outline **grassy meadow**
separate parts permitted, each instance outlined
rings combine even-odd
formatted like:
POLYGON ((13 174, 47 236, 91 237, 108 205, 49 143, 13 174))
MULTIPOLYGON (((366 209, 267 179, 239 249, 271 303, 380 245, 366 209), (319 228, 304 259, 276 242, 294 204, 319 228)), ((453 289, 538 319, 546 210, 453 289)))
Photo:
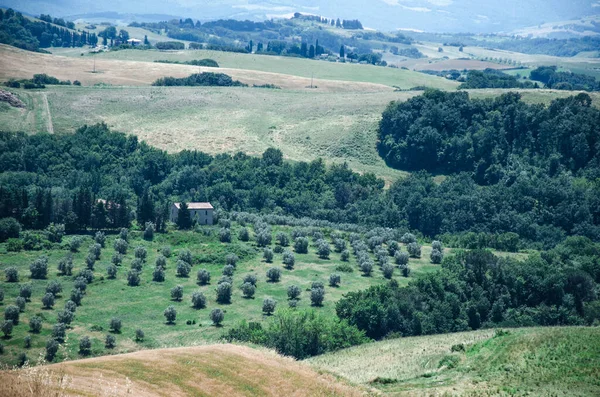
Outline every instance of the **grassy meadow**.
MULTIPOLYGON (((262 300, 267 297, 275 298, 279 307, 287 307, 287 286, 297 284, 303 292, 297 307, 303 309, 312 307, 308 290, 313 281, 322 281, 326 286, 326 296, 322 307, 315 310, 334 316, 336 302, 343 294, 385 282, 381 271, 376 265, 371 277, 362 276, 354 257, 348 262, 354 271, 349 273, 335 270, 342 263, 339 253, 332 252, 329 259, 321 259, 316 255, 312 240, 308 254, 296 254, 296 264, 293 270, 283 269, 282 254, 275 254, 273 263, 266 263, 262 256, 262 251, 253 241, 243 242, 237 239, 238 226, 232 226, 232 243, 221 243, 216 236, 218 228, 208 229, 211 233, 171 231, 165 234, 156 234, 153 241, 141 240, 141 232, 131 232, 129 248, 118 271, 116 279, 109 279, 106 270, 114 253, 113 245, 116 235, 109 236, 94 269, 95 280, 89 285, 81 306, 77 308, 74 321, 67 333, 66 349, 59 354, 60 358, 78 359, 78 340, 86 334, 93 339, 93 355, 100 355, 129 352, 144 348, 155 348, 200 345, 217 341, 223 333, 243 320, 262 321, 268 318, 262 313, 262 300), (217 303, 215 290, 228 253, 235 253, 240 259, 235 272, 231 304, 223 305, 217 303), (148 256, 142 272, 140 287, 127 286, 127 276, 137 245, 146 247, 148 256), (152 281, 152 273, 159 248, 170 245, 174 254, 167 259, 166 280, 161 283, 152 281), (193 252, 194 262, 189 278, 176 277, 177 253, 186 248, 193 252), (109 329, 109 322, 112 317, 120 317, 123 322, 122 333, 116 335, 117 347, 112 350, 104 350, 104 339, 109 329), (243 277, 250 273, 257 275, 258 281, 255 299, 244 299, 240 288, 243 277), (207 308, 199 310, 192 308, 190 298, 193 291, 202 291, 207 299, 207 308), (219 306, 226 312, 222 327, 212 327, 209 312, 219 306), (266 270, 273 266, 282 268, 281 282, 267 283, 266 270), (196 273, 204 268, 211 272, 211 285, 197 286, 196 273), (163 310, 173 304, 177 311, 176 325, 166 325, 163 310), (182 302, 171 301, 170 290, 177 285, 183 285, 184 295, 182 302), (328 287, 329 275, 333 273, 341 274, 340 287, 328 287), (145 341, 141 343, 134 342, 134 333, 139 327, 146 333, 145 341), (194 320, 197 324, 187 325, 187 320, 194 320)), ((3 243, 1 249, 0 271, 2 278, 0 285, 4 292, 4 301, 0 306, 2 310, 15 302, 22 284, 31 283, 33 288, 32 296, 10 338, 1 341, 5 346, 5 354, 0 356, 0 362, 14 364, 19 353, 26 351, 29 358, 35 358, 43 351, 58 312, 69 298, 75 276, 58 276, 57 263, 70 253, 67 249, 58 247, 50 250, 38 251, 7 252, 3 243), (41 301, 50 280, 60 280, 64 290, 52 310, 43 310, 41 301), (30 280, 29 264, 42 255, 49 257, 47 280, 30 280), (30 334, 28 322, 35 315, 42 317, 44 322, 41 334, 30 334), (12 265, 19 270, 19 283, 9 283, 4 281, 4 270, 12 265), (22 347, 27 334, 32 336, 32 348, 27 350, 22 347)), ((411 276, 405 279, 397 268, 394 277, 402 285, 406 285, 410 279, 424 273, 437 271, 440 265, 431 265, 429 259, 430 247, 424 245, 421 258, 410 260, 411 276)), ((86 268, 85 258, 93 239, 88 235, 78 253, 73 253, 74 275, 86 268)), ((291 232, 289 227, 273 227, 273 237, 278 231, 291 232)), ((63 244, 70 238, 64 237, 63 244)))
POLYGON ((355 347, 312 358, 308 361, 316 367, 342 377, 356 384, 375 386, 386 394, 418 396, 449 395, 488 396, 495 395, 518 396, 532 395, 545 396, 591 396, 600 394, 600 328, 580 327, 515 328, 498 332, 488 330, 451 334, 393 339, 355 347))

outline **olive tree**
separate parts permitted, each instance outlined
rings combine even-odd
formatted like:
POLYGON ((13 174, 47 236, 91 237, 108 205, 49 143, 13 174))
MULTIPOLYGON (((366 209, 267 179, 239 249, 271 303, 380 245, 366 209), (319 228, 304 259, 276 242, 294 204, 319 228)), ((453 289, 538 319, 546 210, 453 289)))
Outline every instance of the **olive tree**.
POLYGON ((54 339, 52 338, 47 341, 46 346, 46 352, 45 357, 46 361, 51 362, 53 361, 57 353, 59 348, 59 343, 54 339))
POLYGON ((0 326, 0 328, 3 334, 4 334, 4 338, 6 339, 10 338, 13 330, 13 325, 14 327, 13 321, 9 320, 5 320, 0 326))
POLYGON ((178 277, 186 278, 189 277, 189 274, 191 270, 191 267, 189 263, 179 259, 176 265, 176 273, 178 277))
POLYGON ((101 251, 102 247, 101 244, 97 243, 95 243, 89 247, 88 254, 89 252, 90 256, 94 257, 94 260, 99 260, 101 256, 101 251))
POLYGON ((34 316, 30 318, 29 323, 31 333, 39 334, 42 328, 42 318, 38 316, 34 316))
POLYGON ((407 245, 407 250, 410 256, 411 257, 416 258, 420 258, 421 256, 421 246, 416 242, 412 242, 407 245))
POLYGON ((150 222, 146 222, 144 231, 143 236, 144 239, 148 241, 152 241, 154 236, 155 228, 155 227, 154 223, 150 222))
POLYGON ((400 266, 405 266, 408 264, 409 260, 409 255, 407 252, 401 251, 397 251, 395 255, 395 259, 396 263, 400 266))
POLYGON ((443 255, 442 251, 435 249, 434 248, 431 252, 430 257, 431 263, 435 264, 439 264, 441 263, 443 259, 443 255))
POLYGON ((254 298, 255 293, 256 289, 255 285, 254 285, 250 283, 246 282, 242 284, 240 288, 241 288, 244 298, 250 299, 254 298))
POLYGON ((165 280, 165 272, 163 268, 159 266, 156 266, 153 271, 153 276, 152 280, 156 282, 164 282, 165 280))
POLYGON ((57 323, 53 325, 52 332, 52 337, 58 341, 60 343, 64 342, 66 335, 66 325, 63 323, 57 323))
POLYGON ((256 287, 257 285, 257 276, 254 274, 246 274, 243 279, 243 283, 247 283, 251 284, 256 287))
POLYGON ((278 232, 276 235, 276 239, 279 245, 283 246, 281 247, 285 247, 289 246, 290 241, 288 236, 286 233, 282 232, 278 232))
POLYGON ((219 231, 219 240, 224 243, 230 243, 231 241, 231 230, 228 228, 221 228, 219 231))
POLYGON ((30 265, 31 279, 44 279, 47 277, 48 267, 48 257, 42 256, 32 262, 30 265))
POLYGON ((305 237, 298 237, 294 242, 294 250, 295 252, 300 254, 304 254, 308 253, 309 240, 305 237))
POLYGON ((183 296, 183 286, 181 285, 177 285, 171 289, 171 299, 178 302, 182 300, 183 296))
POLYGON ((118 269, 114 264, 110 264, 107 268, 107 275, 109 279, 115 279, 118 271, 118 269))
POLYGON ((73 265, 73 260, 71 254, 66 257, 61 259, 59 262, 57 267, 60 274, 64 276, 68 276, 72 275, 73 265))
POLYGON ((225 265, 223 268, 222 273, 223 275, 228 276, 233 276, 235 271, 235 267, 231 265, 225 265))
POLYGON ((73 252, 77 252, 80 250, 79 249, 83 243, 83 239, 79 236, 75 236, 71 238, 68 243, 70 251, 73 252))
POLYGON ((102 248, 105 247, 105 243, 106 239, 105 233, 101 231, 97 231, 94 237, 94 241, 102 247, 102 248))
POLYGON ((325 293, 325 292, 324 288, 311 288, 311 293, 310 297, 312 306, 318 306, 316 307, 322 306, 322 303, 324 299, 325 293))
POLYGON ((262 310, 267 316, 271 315, 275 310, 276 306, 276 302, 274 299, 270 298, 265 298, 263 301, 262 310))
POLYGON ((5 320, 9 320, 13 322, 14 325, 18 325, 20 316, 20 311, 18 307, 14 305, 10 305, 5 308, 5 311, 4 316, 5 320))
POLYGON ((135 334, 135 338, 136 342, 142 342, 144 339, 145 335, 144 331, 140 329, 136 329, 135 334))
POLYGON ((290 270, 294 268, 295 264, 295 257, 294 253, 286 249, 283 253, 283 263, 285 268, 290 270))
POLYGON ((231 283, 227 282, 223 282, 218 285, 216 291, 216 295, 217 295, 216 299, 218 303, 220 303, 225 304, 230 303, 231 299, 232 287, 231 283))
POLYGON ((62 285, 59 281, 55 280, 52 280, 46 287, 46 292, 49 293, 53 294, 55 296, 59 296, 61 293, 63 289, 62 285))
POLYGON ((17 297, 15 301, 15 305, 19 308, 19 310, 21 313, 25 311, 26 305, 26 299, 20 296, 18 297, 17 297))
POLYGON ((245 242, 249 241, 249 233, 248 229, 244 227, 245 228, 241 228, 238 233, 238 239, 245 242))
POLYGON ((22 297, 28 301, 30 300, 32 293, 32 285, 28 283, 29 284, 22 284, 20 287, 19 292, 19 296, 22 297))
POLYGON ((339 286, 339 285, 341 281, 341 276, 338 274, 334 273, 329 276, 329 284, 330 286, 335 287, 339 286))
POLYGON ((121 332, 122 326, 122 321, 120 318, 114 317, 110 320, 109 324, 109 328, 110 332, 119 333, 121 332))
POLYGON ((167 321, 167 324, 173 324, 176 320, 176 319, 177 312, 174 306, 171 305, 167 307, 164 312, 164 315, 167 321))
POLYGON ((55 302, 55 298, 53 294, 49 293, 46 293, 42 298, 42 302, 44 310, 45 309, 50 309, 54 306, 55 302))
POLYGON ((227 254, 225 259, 226 263, 226 265, 230 265, 234 267, 234 269, 237 265, 238 260, 239 262, 239 258, 236 254, 230 253, 231 254, 227 254))
POLYGON ((91 354, 91 350, 92 344, 90 338, 87 336, 83 336, 80 341, 79 344, 79 354, 85 356, 89 355, 91 354))
POLYGON ((196 309, 202 309, 206 307, 206 298, 203 293, 199 291, 196 291, 192 293, 191 299, 192 303, 192 307, 196 309))
POLYGON ((267 279, 271 282, 277 282, 280 280, 281 276, 281 269, 280 269, 276 267, 272 267, 267 270, 266 275, 267 279))
POLYGON ((210 281, 211 277, 210 272, 206 269, 202 269, 198 271, 197 276, 197 281, 199 285, 206 285, 210 284, 210 281))
POLYGON ((287 290, 288 299, 293 300, 295 300, 299 298, 301 294, 301 290, 299 286, 295 285, 290 285, 287 290))
POLYGON ((272 263, 274 255, 273 250, 269 248, 265 248, 263 252, 263 257, 267 263, 272 263))
POLYGON ((133 287, 135 286, 139 286, 140 284, 140 274, 138 271, 134 270, 130 270, 127 275, 127 277, 128 285, 133 287))
POLYGON ((5 269, 5 273, 6 281, 10 283, 14 282, 18 282, 19 278, 18 271, 15 267, 9 267, 5 269))
POLYGON ((135 258, 139 259, 143 262, 145 262, 147 257, 147 251, 146 247, 142 246, 137 246, 134 250, 134 254, 135 258))
POLYGON ((74 312, 66 308, 63 310, 61 310, 57 312, 57 321, 58 323, 62 323, 66 325, 70 325, 74 317, 74 312))
POLYGON ((210 318, 214 325, 218 327, 223 322, 224 318, 224 314, 223 310, 219 308, 216 308, 212 310, 210 314, 210 318))
POLYGON ((388 264, 382 266, 382 270, 383 274, 386 279, 391 279, 393 276, 394 268, 392 265, 388 264))
POLYGON ((114 335, 108 334, 105 339, 105 348, 108 349, 112 349, 116 347, 116 339, 114 335))
POLYGON ((113 246, 116 252, 122 255, 124 255, 127 253, 128 245, 127 241, 125 239, 119 238, 114 241, 113 246))

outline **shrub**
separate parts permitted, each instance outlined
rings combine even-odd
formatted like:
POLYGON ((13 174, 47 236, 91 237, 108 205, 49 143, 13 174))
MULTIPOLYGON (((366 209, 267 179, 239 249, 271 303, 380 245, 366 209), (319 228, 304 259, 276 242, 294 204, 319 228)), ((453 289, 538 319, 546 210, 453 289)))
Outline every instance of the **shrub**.
POLYGON ((145 262, 147 257, 147 249, 143 246, 137 246, 134 250, 134 254, 135 258, 139 259, 143 262, 145 262))
POLYGON ((216 308, 211 311, 210 316, 211 321, 212 321, 215 326, 220 326, 224 319, 224 314, 223 310, 219 308, 216 308))
POLYGON ((66 325, 62 323, 57 323, 53 325, 52 332, 52 337, 61 343, 65 341, 64 340, 66 336, 66 325))
POLYGON ((181 260, 180 259, 177 263, 176 268, 176 273, 178 277, 186 278, 189 277, 189 274, 191 270, 191 267, 189 263, 181 260))
POLYGON ((396 253, 400 248, 400 247, 397 241, 392 240, 387 243, 388 251, 388 252, 390 256, 394 256, 396 253))
POLYGON ((57 312, 57 322, 60 323, 67 325, 71 324, 72 321, 74 317, 74 312, 65 308, 66 309, 57 312))
POLYGON ((263 301, 262 309, 263 313, 267 315, 268 316, 272 314, 275 310, 276 306, 276 302, 274 299, 270 298, 265 298, 263 301))
POLYGON ((263 257, 267 263, 272 263, 274 255, 273 250, 269 248, 265 248, 263 252, 263 257))
POLYGON ((163 246, 160 250, 160 252, 164 257, 169 258, 170 258, 172 254, 172 250, 170 246, 163 246))
POLYGON ((240 287, 243 293, 244 298, 250 299, 254 297, 256 289, 255 285, 251 284, 252 283, 245 282, 240 287))
POLYGON ((128 285, 133 287, 135 286, 139 286, 140 284, 140 274, 138 271, 134 270, 130 270, 127 275, 127 277, 128 285))
POLYGON ((0 219, 0 242, 4 242, 10 238, 18 238, 21 230, 21 225, 15 218, 9 217, 0 219))
POLYGON ((4 292, 1 288, 0 290, 0 302, 1 304, 4 300, 4 292))
POLYGON ((145 227, 144 233, 143 234, 143 238, 148 241, 152 241, 154 236, 155 228, 155 227, 154 223, 150 222, 146 222, 145 227))
POLYGON ((20 286, 19 295, 21 297, 25 298, 26 300, 30 300, 32 293, 32 285, 28 283, 29 284, 23 284, 20 286))
POLYGON ((338 287, 341 282, 341 276, 338 274, 334 273, 329 276, 329 285, 333 287, 338 287))
POLYGON ((227 265, 223 267, 223 269, 222 274, 226 276, 230 276, 230 277, 234 275, 235 268, 231 265, 227 265))
POLYGON ((97 231, 94 237, 94 241, 98 244, 103 248, 105 247, 106 236, 104 232, 100 231, 97 231))
POLYGON ((15 238, 9 238, 6 243, 6 248, 8 252, 19 252, 23 250, 24 249, 24 245, 22 240, 15 238))
POLYGON ((421 254, 421 246, 416 242, 412 242, 408 244, 407 248, 408 254, 409 252, 410 257, 416 258, 420 258, 421 254))
POLYGON ((325 293, 325 292, 324 288, 312 288, 310 297, 312 306, 316 306, 318 307, 322 306, 322 303, 324 299, 325 293))
POLYGON ((167 262, 166 257, 162 255, 158 255, 156 259, 155 264, 156 267, 160 267, 164 269, 166 269, 167 262))
POLYGON ((254 274, 246 274, 243 279, 243 283, 249 283, 256 287, 257 285, 257 276, 254 274))
POLYGON ((41 256, 32 263, 30 265, 31 279, 44 279, 47 277, 48 265, 48 260, 46 256, 41 256))
POLYGON ((137 271, 137 272, 141 272, 143 268, 143 264, 142 260, 138 258, 134 258, 131 264, 131 269, 137 271))
POLYGON ((55 339, 49 339, 46 344, 46 351, 45 358, 48 362, 52 362, 53 361, 55 357, 57 352, 58 352, 59 344, 55 339))
POLYGON ((436 264, 440 264, 442 261, 443 257, 443 253, 440 251, 436 249, 433 249, 430 255, 430 257, 431 263, 436 264))
POLYGON ((417 241, 415 236, 413 234, 409 233, 405 233, 401 238, 401 242, 407 245, 411 243, 413 243, 417 241))
POLYGON ((124 255, 127 253, 128 245, 127 241, 125 239, 119 238, 118 237, 113 244, 113 246, 116 252, 122 255, 124 255))
POLYGON ((122 322, 120 318, 114 317, 110 319, 109 326, 109 330, 112 332, 116 333, 120 333, 122 328, 122 322))
POLYGON ((83 298, 83 292, 79 289, 76 288, 72 290, 70 297, 70 301, 74 302, 77 306, 80 306, 83 298))
POLYGON ((26 303, 26 299, 20 296, 18 297, 17 297, 15 301, 15 305, 19 308, 19 310, 21 313, 25 311, 26 303))
POLYGON ((89 355, 91 354, 91 350, 92 344, 90 338, 87 336, 83 336, 80 341, 79 344, 79 354, 85 356, 89 355))
POLYGON ((107 274, 109 279, 115 279, 118 271, 117 267, 113 264, 109 264, 107 268, 107 274))
POLYGON ((431 246, 432 246, 432 250, 436 250, 441 251, 443 250, 442 243, 440 241, 436 240, 433 240, 431 246))
POLYGON ((223 282, 218 285, 216 290, 217 298, 217 302, 220 303, 225 304, 230 303, 231 299, 232 287, 231 283, 227 282, 223 282))
POLYGON ((60 243, 65 233, 65 228, 64 224, 58 224, 50 223, 45 230, 45 232, 47 240, 53 243, 60 243))
POLYGON ((230 243, 231 241, 231 233, 230 229, 226 228, 221 228, 219 232, 219 240, 224 243, 230 243))
POLYGON ((304 254, 308 253, 309 240, 305 237, 298 237, 294 242, 294 249, 296 253, 304 254))
POLYGON ((116 339, 114 335, 108 334, 105 339, 105 348, 108 349, 112 349, 116 347, 116 339))
POLYGON ((293 300, 295 300, 299 298, 301 294, 301 290, 299 286, 295 285, 290 285, 287 290, 288 299, 293 300))
POLYGON ((9 282, 18 282, 19 278, 18 274, 18 270, 14 267, 9 267, 5 269, 5 273, 6 281, 9 282))
POLYGON ((135 332, 135 338, 136 342, 140 342, 144 340, 145 335, 143 331, 144 330, 138 329, 135 332))
POLYGON ((152 280, 155 282, 164 282, 165 280, 165 272, 163 268, 159 266, 156 266, 153 271, 153 276, 152 280))
POLYGON ((285 268, 290 270, 294 268, 295 264, 295 257, 294 253, 286 249, 283 253, 283 263, 285 268))
POLYGON ((271 282, 277 282, 280 280, 281 276, 281 271, 278 267, 272 267, 267 270, 266 275, 267 279, 271 282))
POLYGON ((249 241, 249 233, 248 229, 244 227, 245 228, 241 228, 238 233, 238 239, 245 242, 249 241))
POLYGON ((206 307, 206 298, 203 293, 199 291, 196 291, 192 293, 191 299, 192 303, 192 307, 196 309, 202 309, 206 307))
POLYGON ((410 269, 408 265, 400 267, 403 277, 409 277, 410 273, 410 269))
POLYGON ((121 239, 127 242, 128 241, 129 231, 127 228, 121 228, 119 234, 119 239, 121 239))
POLYGON ((24 348, 27 349, 31 348, 31 337, 32 336, 28 335, 24 338, 24 348))
POLYGON ((40 333, 40 332, 42 328, 42 321, 41 317, 37 316, 32 316, 29 321, 30 331, 35 334, 40 333))
POLYGON ((167 321, 167 324, 173 324, 176 320, 176 319, 177 312, 174 306, 171 305, 167 307, 164 312, 164 315, 167 321))
POLYGON ((120 266, 122 263, 123 259, 123 255, 118 253, 119 252, 115 252, 112 257, 110 262, 116 266, 120 266))
POLYGON ((4 338, 10 338, 13 330, 13 325, 14 325, 12 320, 5 320, 0 327, 1 330, 4 335, 4 338))
POLYGON ((19 321, 20 313, 20 311, 18 307, 14 305, 10 305, 5 308, 5 312, 4 314, 5 320, 10 320, 12 321, 14 325, 18 325, 19 321))
POLYGON ((239 261, 239 257, 236 255, 232 253, 231 253, 227 255, 225 259, 226 260, 226 264, 235 267, 237 266, 237 262, 239 261))
POLYGON ((210 284, 211 275, 207 269, 202 269, 198 271, 197 276, 197 281, 199 285, 205 285, 210 284))
POLYGON ((80 250, 79 249, 83 243, 83 239, 79 236, 73 236, 69 241, 69 248, 71 252, 77 252, 80 250))
POLYGON ((285 247, 289 246, 290 241, 288 236, 286 233, 282 232, 278 232, 276 235, 276 239, 279 245, 283 246, 281 247, 285 247))
POLYGON ((383 266, 382 269, 383 274, 386 279, 391 279, 393 276, 394 267, 392 265, 388 264, 387 264, 383 266))
POLYGON ((193 260, 192 254, 190 250, 186 249, 182 249, 184 250, 179 251, 178 258, 179 261, 183 261, 190 265, 192 264, 193 260))
POLYGON ((171 289, 171 299, 179 302, 180 301, 182 300, 183 294, 183 286, 181 285, 177 285, 171 289))
POLYGON ((66 257, 61 259, 58 264, 58 270, 61 275, 65 275, 68 276, 72 275, 73 265, 73 263, 72 256, 70 255, 66 257))
POLYGON ((50 309, 54 306, 55 302, 55 298, 53 294, 50 293, 46 293, 42 298, 42 303, 44 308, 46 309, 50 309))
POLYGON ((406 252, 401 251, 397 251, 395 255, 395 259, 396 263, 400 266, 405 266, 408 264, 409 260, 409 254, 406 252))

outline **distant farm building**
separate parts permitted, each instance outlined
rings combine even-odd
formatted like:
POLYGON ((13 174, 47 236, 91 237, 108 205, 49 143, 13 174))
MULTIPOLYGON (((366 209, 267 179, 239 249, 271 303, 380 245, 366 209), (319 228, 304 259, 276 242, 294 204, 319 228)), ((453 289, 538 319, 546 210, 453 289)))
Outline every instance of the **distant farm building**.
MULTIPOLYGON (((213 225, 213 216, 214 208, 210 203, 206 202, 191 202, 187 203, 188 211, 189 211, 192 222, 203 225, 213 225)), ((175 223, 177 220, 179 211, 181 207, 181 203, 173 203, 170 210, 170 221, 175 223)))
POLYGON ((142 40, 132 38, 127 40, 127 44, 131 45, 132 46, 137 46, 142 44, 142 40))

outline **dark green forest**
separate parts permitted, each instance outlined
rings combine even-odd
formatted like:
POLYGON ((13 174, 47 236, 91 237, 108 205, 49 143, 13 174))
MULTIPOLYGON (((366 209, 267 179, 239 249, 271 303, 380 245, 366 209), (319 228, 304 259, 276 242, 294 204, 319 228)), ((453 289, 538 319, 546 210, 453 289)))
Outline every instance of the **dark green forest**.
POLYGON ((466 81, 459 86, 459 89, 471 89, 494 88, 539 88, 539 84, 530 82, 531 81, 520 82, 515 76, 509 75, 500 71, 488 68, 482 71, 474 70, 470 70, 467 72, 466 81))
POLYGON ((539 81, 545 84, 549 88, 563 90, 573 90, 596 91, 600 91, 600 83, 594 77, 570 72, 558 72, 556 66, 543 66, 537 68, 531 72, 530 76, 531 80, 539 81))
POLYGON ((157 79, 156 81, 151 84, 154 86, 243 86, 248 86, 238 81, 232 79, 229 75, 222 73, 203 72, 201 73, 196 73, 184 78, 166 77, 157 79))

